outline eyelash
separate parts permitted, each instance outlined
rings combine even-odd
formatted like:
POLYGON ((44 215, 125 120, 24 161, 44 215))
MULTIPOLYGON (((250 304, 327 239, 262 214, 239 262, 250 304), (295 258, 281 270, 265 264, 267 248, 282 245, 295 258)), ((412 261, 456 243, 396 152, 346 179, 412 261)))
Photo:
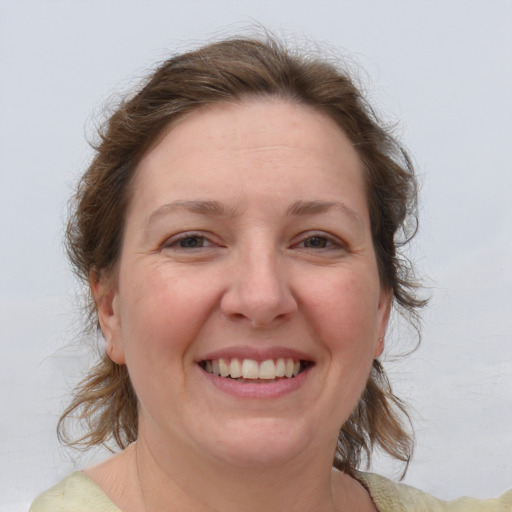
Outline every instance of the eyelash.
POLYGON ((325 245, 322 247, 306 246, 302 246, 303 249, 312 250, 328 250, 345 249, 345 244, 335 238, 322 233, 313 233, 301 239, 295 246, 309 242, 316 239, 322 241, 325 245))
MULTIPOLYGON (((162 249, 193 250, 197 250, 210 247, 216 244, 210 241, 204 234, 196 232, 186 232, 172 237, 166 240, 162 245, 162 249), (185 246, 180 244, 193 239, 200 241, 200 245, 185 246)), ((292 245, 292 249, 298 247, 305 250, 318 251, 323 251, 346 249, 346 245, 337 238, 321 233, 309 233, 300 240, 292 245), (320 241, 322 246, 302 245, 314 240, 320 241)))
POLYGON ((206 236, 200 233, 192 232, 183 233, 173 237, 167 240, 162 244, 162 248, 166 249, 169 248, 181 250, 190 250, 199 249, 213 245, 206 236), (179 244, 187 240, 193 240, 191 239, 201 240, 202 244, 198 246, 180 246, 179 244))

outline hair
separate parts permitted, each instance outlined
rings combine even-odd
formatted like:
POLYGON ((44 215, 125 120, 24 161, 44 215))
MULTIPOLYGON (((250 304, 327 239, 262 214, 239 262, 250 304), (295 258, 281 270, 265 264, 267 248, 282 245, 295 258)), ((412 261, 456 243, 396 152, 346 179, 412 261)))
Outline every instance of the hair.
MULTIPOLYGON (((172 123, 186 114, 211 105, 231 103, 250 98, 275 98, 312 107, 335 121, 351 141, 363 164, 372 236, 381 284, 393 293, 393 306, 417 327, 419 318, 418 311, 426 302, 416 297, 417 286, 410 263, 399 251, 417 232, 417 184, 411 161, 406 152, 383 125, 344 69, 328 60, 287 48, 272 37, 261 38, 234 38, 212 43, 196 50, 175 56, 162 63, 133 96, 123 100, 101 129, 92 162, 79 182, 66 232, 68 254, 77 275, 86 283, 102 274, 112 274, 121 252, 125 216, 138 163, 155 139, 172 123)), ((102 444, 108 447, 114 441, 121 450, 137 438, 137 399, 125 366, 116 364, 105 354, 76 388, 74 398, 59 420, 58 437, 68 445, 85 448, 102 444), (65 427, 70 418, 85 422, 86 432, 73 440, 65 427)), ((413 437, 409 430, 410 421, 405 406, 394 394, 380 362, 375 360, 364 392, 357 407, 340 431, 333 466, 351 474, 365 459, 368 463, 374 448, 379 448, 407 465, 412 455, 413 437)), ((89 291, 91 325, 97 326, 96 308, 89 291)))

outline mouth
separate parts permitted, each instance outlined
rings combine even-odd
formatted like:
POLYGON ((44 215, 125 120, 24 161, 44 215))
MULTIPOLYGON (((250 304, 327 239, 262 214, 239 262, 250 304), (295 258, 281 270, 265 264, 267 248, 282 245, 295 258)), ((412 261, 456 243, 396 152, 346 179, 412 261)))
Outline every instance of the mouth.
POLYGON ((293 379, 310 367, 313 363, 309 361, 290 358, 267 359, 262 361, 258 361, 253 359, 225 358, 202 360, 198 365, 206 372, 219 377, 234 380, 239 382, 262 383, 268 383, 286 379, 293 379))

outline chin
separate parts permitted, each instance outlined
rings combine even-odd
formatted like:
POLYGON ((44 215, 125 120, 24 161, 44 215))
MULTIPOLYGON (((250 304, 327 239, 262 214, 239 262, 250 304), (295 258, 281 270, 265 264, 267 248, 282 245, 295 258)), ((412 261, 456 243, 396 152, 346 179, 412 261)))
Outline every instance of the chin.
POLYGON ((232 425, 217 436, 209 437, 208 447, 203 447, 215 458, 234 467, 251 468, 278 467, 286 464, 300 456, 311 444, 313 440, 309 430, 295 425, 291 426, 286 422, 266 418, 250 421, 246 421, 244 425, 232 425))

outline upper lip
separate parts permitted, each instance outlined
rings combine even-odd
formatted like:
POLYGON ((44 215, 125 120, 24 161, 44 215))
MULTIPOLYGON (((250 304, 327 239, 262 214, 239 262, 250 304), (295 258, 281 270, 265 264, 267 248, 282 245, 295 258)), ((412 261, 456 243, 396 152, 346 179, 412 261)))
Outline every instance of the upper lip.
POLYGON ((241 359, 251 359, 260 362, 271 359, 286 358, 311 362, 315 362, 311 355, 299 350, 282 347, 272 347, 262 348, 251 346, 237 346, 217 350, 208 353, 196 359, 196 363, 209 360, 226 359, 230 359, 234 358, 241 359))

